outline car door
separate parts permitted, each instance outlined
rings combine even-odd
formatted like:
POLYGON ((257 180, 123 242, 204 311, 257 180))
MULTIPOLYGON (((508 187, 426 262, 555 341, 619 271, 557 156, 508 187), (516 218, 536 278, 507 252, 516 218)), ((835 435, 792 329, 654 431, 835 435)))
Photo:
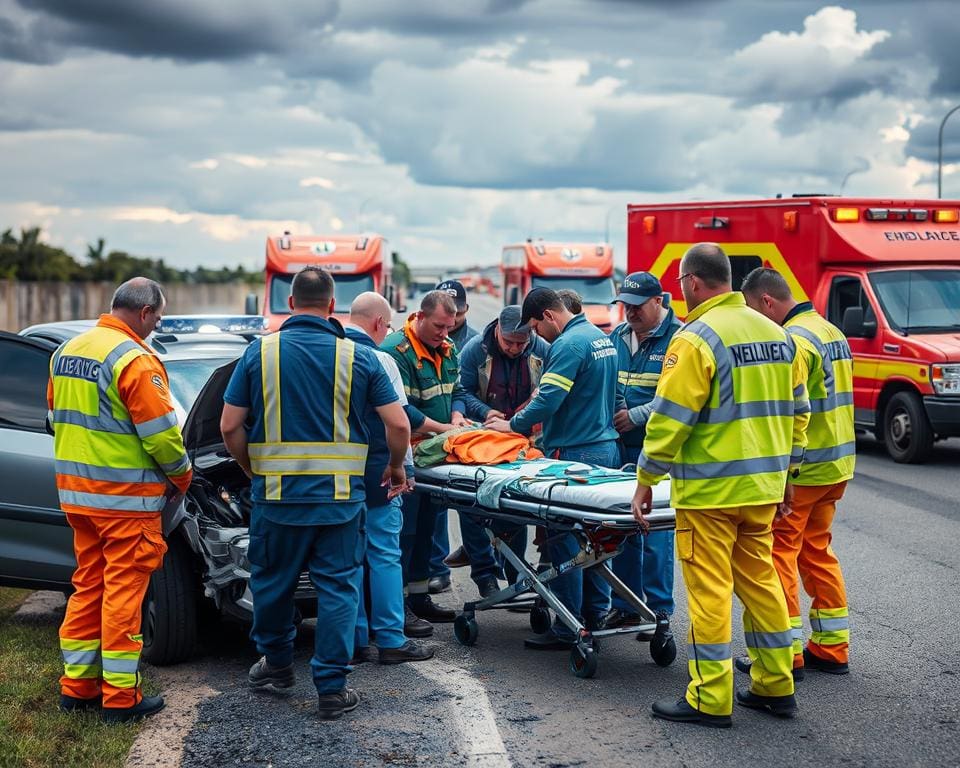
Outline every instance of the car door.
POLYGON ((0 332, 0 583, 15 586, 62 588, 68 587, 75 564, 71 530, 59 505, 55 481, 53 439, 44 428, 47 413, 46 392, 50 356, 56 347, 51 342, 0 332))

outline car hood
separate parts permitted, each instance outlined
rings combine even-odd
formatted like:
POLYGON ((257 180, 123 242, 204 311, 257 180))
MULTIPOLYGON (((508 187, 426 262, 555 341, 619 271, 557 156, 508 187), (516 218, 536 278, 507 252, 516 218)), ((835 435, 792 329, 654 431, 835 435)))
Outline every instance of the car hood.
POLYGON ((952 332, 947 333, 934 334, 926 333, 911 333, 909 337, 912 341, 925 345, 941 353, 944 357, 944 361, 955 362, 960 362, 960 333, 952 332))
POLYGON ((216 369, 201 390, 187 416, 183 428, 184 444, 191 459, 199 453, 224 446, 220 428, 220 422, 224 403, 223 398, 227 386, 238 361, 234 360, 216 369))

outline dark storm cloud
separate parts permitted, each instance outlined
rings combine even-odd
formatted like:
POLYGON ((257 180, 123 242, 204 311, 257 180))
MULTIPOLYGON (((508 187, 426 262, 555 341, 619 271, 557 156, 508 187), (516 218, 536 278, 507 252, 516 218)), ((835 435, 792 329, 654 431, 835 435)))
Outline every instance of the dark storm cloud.
POLYGON ((163 0, 159 2, 132 2, 128 0, 16 0, 23 9, 40 14, 42 19, 54 21, 53 36, 62 44, 94 48, 137 57, 169 57, 186 61, 227 60, 263 53, 278 53, 304 29, 322 25, 335 18, 338 7, 336 0, 312 0, 277 10, 268 3, 240 0, 215 6, 186 0, 163 0))

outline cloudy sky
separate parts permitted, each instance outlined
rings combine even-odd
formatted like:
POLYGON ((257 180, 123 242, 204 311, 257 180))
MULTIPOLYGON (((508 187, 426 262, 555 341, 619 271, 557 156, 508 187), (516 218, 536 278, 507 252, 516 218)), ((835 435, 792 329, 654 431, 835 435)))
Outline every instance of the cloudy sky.
MULTIPOLYGON (((414 265, 494 262, 502 244, 527 237, 596 241, 608 230, 619 259, 625 259, 625 205, 630 202, 773 196, 779 192, 843 192, 860 195, 936 196, 937 130, 945 112, 960 101, 960 9, 957 2, 874 0, 829 5, 805 0, 455 0, 155 0, 0 0, 0 226, 43 225, 49 241, 80 255, 100 235, 109 247, 162 258, 178 266, 262 265, 264 237, 288 228, 297 233, 379 231, 414 265)), ((945 197, 960 197, 960 112, 945 131, 945 197)))

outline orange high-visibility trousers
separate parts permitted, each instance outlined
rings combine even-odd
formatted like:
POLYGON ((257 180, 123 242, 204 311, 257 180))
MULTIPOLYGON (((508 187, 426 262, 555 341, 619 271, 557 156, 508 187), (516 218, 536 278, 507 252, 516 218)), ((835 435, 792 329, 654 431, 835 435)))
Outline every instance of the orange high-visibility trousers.
POLYGON ((773 558, 786 598, 793 634, 794 668, 803 666, 803 635, 798 576, 812 601, 809 617, 812 631, 808 649, 817 657, 837 663, 848 663, 849 634, 848 611, 845 584, 838 559, 831 546, 831 528, 837 503, 843 495, 847 483, 843 482, 825 486, 794 486, 793 512, 774 524, 773 558))
POLYGON ((105 512, 102 516, 67 513, 67 519, 74 531, 74 546, 77 565, 72 581, 75 590, 68 600, 65 618, 60 629, 60 641, 64 664, 64 673, 60 681, 62 694, 89 700, 102 694, 104 708, 128 708, 142 701, 139 667, 142 638, 140 633, 142 604, 152 572, 160 567, 167 548, 163 539, 161 518, 158 514, 148 518, 127 517, 122 514, 105 512))

